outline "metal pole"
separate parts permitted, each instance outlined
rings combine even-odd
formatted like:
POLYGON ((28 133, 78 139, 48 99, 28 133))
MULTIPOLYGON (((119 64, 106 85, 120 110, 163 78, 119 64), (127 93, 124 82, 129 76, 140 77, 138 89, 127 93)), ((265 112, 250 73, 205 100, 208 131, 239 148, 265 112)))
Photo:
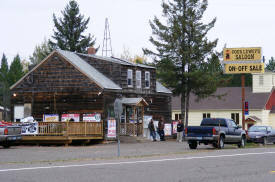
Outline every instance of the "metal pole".
POLYGON ((117 121, 118 125, 117 137, 118 143, 118 157, 120 157, 120 114, 119 114, 117 119, 118 123, 117 121))
POLYGON ((245 127, 245 116, 244 109, 245 95, 245 74, 242 74, 241 77, 242 92, 242 128, 244 131, 245 127))

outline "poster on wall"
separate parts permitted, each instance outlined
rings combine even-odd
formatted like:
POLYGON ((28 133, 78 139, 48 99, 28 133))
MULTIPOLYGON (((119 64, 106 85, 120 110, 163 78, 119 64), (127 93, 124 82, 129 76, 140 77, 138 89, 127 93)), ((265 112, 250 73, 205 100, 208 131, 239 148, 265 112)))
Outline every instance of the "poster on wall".
POLYGON ((172 132, 174 132, 171 134, 176 134, 177 132, 177 126, 178 122, 177 121, 173 121, 172 124, 173 128, 172 132))
POLYGON ((148 116, 144 115, 143 128, 148 128, 149 123, 152 118, 152 116, 148 116))
POLYGON ((165 136, 170 136, 171 134, 171 130, 172 132, 171 128, 172 130, 171 125, 170 123, 166 123, 164 129, 165 136))
POLYGON ((66 121, 70 121, 79 122, 80 120, 80 114, 62 114, 61 122, 62 120, 62 122, 66 121))
POLYGON ((110 138, 116 138, 116 120, 114 119, 108 119, 108 130, 107 137, 110 138))
POLYGON ((38 122, 35 122, 31 123, 22 123, 18 125, 21 126, 21 134, 24 135, 33 135, 38 134, 38 122))
POLYGON ((43 117, 43 122, 58 122, 59 120, 59 115, 57 114, 44 114, 43 117))
POLYGON ((99 113, 94 113, 90 114, 83 114, 83 121, 86 122, 100 122, 101 120, 101 114, 99 113))

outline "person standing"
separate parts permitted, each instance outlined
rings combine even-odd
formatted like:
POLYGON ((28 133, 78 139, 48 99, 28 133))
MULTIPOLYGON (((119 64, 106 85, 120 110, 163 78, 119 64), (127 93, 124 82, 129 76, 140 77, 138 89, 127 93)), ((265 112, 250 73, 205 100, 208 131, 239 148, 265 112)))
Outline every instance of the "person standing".
POLYGON ((160 136, 160 141, 165 141, 164 128, 164 122, 161 118, 158 124, 158 132, 160 136))
POLYGON ((153 119, 151 119, 148 125, 148 128, 150 132, 150 136, 152 136, 154 142, 155 140, 156 142, 156 138, 155 127, 153 121, 153 119))
POLYGON ((177 140, 178 142, 182 142, 183 134, 183 127, 184 127, 182 122, 180 119, 177 125, 177 140))

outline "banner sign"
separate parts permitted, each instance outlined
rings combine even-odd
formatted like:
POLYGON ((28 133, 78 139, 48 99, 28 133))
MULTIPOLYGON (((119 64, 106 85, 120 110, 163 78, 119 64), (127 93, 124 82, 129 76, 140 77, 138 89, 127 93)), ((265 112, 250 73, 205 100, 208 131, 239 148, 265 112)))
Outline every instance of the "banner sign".
POLYGON ((261 60, 262 56, 262 54, 261 47, 253 47, 249 48, 224 48, 223 51, 223 60, 226 61, 257 61, 261 60))
POLYGON ((58 122, 59 120, 59 115, 57 114, 44 114, 43 117, 43 122, 58 122))
POLYGON ((61 122, 62 120, 62 122, 66 121, 70 121, 79 122, 80 118, 80 114, 62 114, 61 122))
POLYGON ((101 120, 101 114, 99 113, 95 113, 91 114, 83 114, 83 121, 86 122, 100 122, 101 120))
POLYGON ((249 115, 249 110, 248 101, 245 101, 245 115, 249 115))
POLYGON ((38 134, 38 122, 33 122, 35 123, 20 123, 19 126, 21 126, 21 134, 24 135, 33 135, 38 134))
POLYGON ((248 73, 264 73, 264 63, 252 63, 248 64, 225 64, 225 73, 227 74, 231 74, 248 73))
POLYGON ((169 123, 165 124, 164 130, 165 136, 170 136, 172 131, 171 125, 172 124, 169 123))
POLYGON ((107 137, 110 138, 116 138, 116 120, 114 119, 109 119, 108 122, 108 130, 107 137))
POLYGON ((172 134, 176 134, 177 132, 177 127, 178 121, 173 121, 172 124, 173 128, 172 129, 172 134))
POLYGON ((149 122, 151 121, 152 117, 153 116, 145 115, 144 114, 143 124, 143 128, 148 128, 149 122))

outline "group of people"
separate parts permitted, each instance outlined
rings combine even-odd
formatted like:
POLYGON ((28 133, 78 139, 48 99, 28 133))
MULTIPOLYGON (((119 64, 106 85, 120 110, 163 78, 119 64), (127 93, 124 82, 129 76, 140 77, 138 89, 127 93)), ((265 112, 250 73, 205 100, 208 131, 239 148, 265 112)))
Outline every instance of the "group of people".
MULTIPOLYGON (((165 141, 164 126, 164 122, 162 119, 158 122, 157 133, 158 133, 160 137, 160 141, 165 141)), ((151 119, 148 125, 148 128, 153 139, 153 141, 157 141, 156 138, 156 132, 154 124, 153 119, 151 119)))
MULTIPOLYGON (((160 141, 165 141, 164 126, 164 122, 161 118, 159 122, 158 121, 157 133, 158 133, 160 137, 160 141)), ((178 142, 182 142, 183 136, 183 132, 184 126, 181 120, 180 119, 177 125, 177 140, 178 142)), ((156 138, 156 132, 154 124, 153 119, 151 119, 148 125, 148 128, 150 132, 150 135, 153 139, 153 141, 157 141, 156 138)))

